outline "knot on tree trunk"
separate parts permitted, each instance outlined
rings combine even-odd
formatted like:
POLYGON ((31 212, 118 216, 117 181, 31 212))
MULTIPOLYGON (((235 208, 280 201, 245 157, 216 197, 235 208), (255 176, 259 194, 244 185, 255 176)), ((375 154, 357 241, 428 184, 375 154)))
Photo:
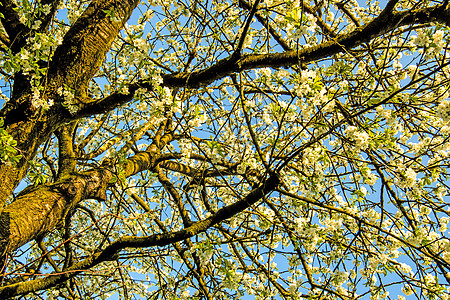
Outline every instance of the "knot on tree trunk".
POLYGON ((65 197, 68 202, 72 202, 75 200, 80 200, 76 198, 81 198, 82 195, 84 191, 84 187, 83 180, 75 176, 74 177, 70 177, 64 180, 63 182, 56 184, 55 188, 65 197))
POLYGON ((66 200, 71 203, 75 202, 75 204, 82 200, 87 199, 94 199, 102 201, 106 201, 106 191, 108 183, 112 176, 112 172, 105 168, 102 168, 97 170, 87 172, 82 174, 72 175, 65 179, 60 183, 56 184, 56 189, 67 198, 66 200))

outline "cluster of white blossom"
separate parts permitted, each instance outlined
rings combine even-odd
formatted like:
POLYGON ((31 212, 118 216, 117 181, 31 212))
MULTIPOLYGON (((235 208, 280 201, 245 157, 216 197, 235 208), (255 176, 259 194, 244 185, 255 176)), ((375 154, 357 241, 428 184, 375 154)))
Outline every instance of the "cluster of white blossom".
POLYGON ((57 90, 58 95, 62 97, 64 100, 63 104, 69 111, 72 114, 76 113, 78 109, 78 106, 75 97, 74 93, 69 88, 59 87, 57 90))
POLYGON ((437 108, 437 116, 441 118, 442 119, 444 123, 448 123, 450 120, 450 101, 446 100, 440 102, 437 108))
POLYGON ((350 125, 346 128, 344 132, 347 138, 354 142, 354 148, 357 150, 366 150, 369 146, 370 141, 370 137, 368 133, 360 130, 355 126, 350 125))

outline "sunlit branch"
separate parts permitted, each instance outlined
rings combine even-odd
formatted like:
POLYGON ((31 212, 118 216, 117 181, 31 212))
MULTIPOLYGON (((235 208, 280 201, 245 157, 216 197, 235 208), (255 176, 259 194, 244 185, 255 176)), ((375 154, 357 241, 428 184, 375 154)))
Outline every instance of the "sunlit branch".
MULTIPOLYGON (((292 50, 290 46, 288 44, 282 37, 273 27, 268 20, 263 17, 260 13, 256 12, 255 11, 255 16, 260 23, 268 30, 271 35, 282 47, 285 51, 287 51, 292 50)), ((252 7, 247 1, 243 0, 239 0, 239 5, 244 8, 248 10, 252 10, 252 7)))
POLYGON ((82 152, 85 150, 83 150, 86 146, 92 139, 101 129, 103 125, 107 120, 109 116, 108 114, 104 114, 101 118, 96 127, 97 128, 91 128, 91 129, 88 135, 77 145, 76 146, 77 152, 82 152))
POLYGON ((112 94, 102 99, 94 101, 90 98, 82 101, 90 104, 86 105, 74 114, 73 117, 75 119, 101 114, 111 111, 119 106, 131 101, 136 91, 141 88, 149 90, 152 90, 153 87, 145 80, 129 85, 128 86, 129 93, 125 94, 118 92, 112 94))
POLYGON ((232 53, 232 57, 240 57, 244 42, 249 30, 251 22, 253 21, 253 18, 257 10, 257 8, 260 2, 260 0, 255 0, 249 15, 242 30, 238 43, 237 47, 235 49, 233 55, 232 53))
MULTIPOLYGON (((210 84, 214 81, 244 70, 266 67, 286 67, 310 63, 356 47, 399 27, 414 24, 424 24, 435 22, 446 24, 450 18, 450 9, 439 5, 433 7, 399 12, 392 12, 388 6, 382 14, 367 24, 357 28, 351 33, 339 35, 329 41, 308 48, 277 53, 261 54, 246 54, 239 57, 230 56, 203 70, 163 75, 163 86, 170 87, 177 87, 196 88, 210 84)), ((73 118, 85 117, 106 112, 132 100, 134 94, 138 88, 153 89, 146 79, 128 86, 129 94, 114 93, 107 97, 87 105, 75 114, 73 118)))
POLYGON ((326 209, 330 211, 338 212, 344 215, 351 217, 359 223, 374 228, 398 241, 408 247, 414 249, 437 262, 438 262, 450 269, 450 264, 437 255, 429 253, 421 247, 416 246, 399 236, 382 228, 378 225, 373 224, 358 216, 350 212, 340 208, 327 205, 311 199, 301 196, 279 189, 276 189, 283 195, 291 197, 304 202, 309 203, 322 208, 326 209))
POLYGON ((247 248, 245 244, 241 241, 239 241, 239 243, 241 247, 244 251, 245 253, 256 266, 258 271, 261 272, 261 271, 266 275, 270 282, 279 292, 283 297, 288 298, 289 298, 290 294, 286 289, 281 286, 273 277, 273 276, 265 266, 263 266, 247 248))
POLYGON ((382 181, 382 183, 386 188, 392 198, 395 205, 402 213, 402 214, 407 221, 413 232, 415 230, 417 226, 416 227, 417 222, 410 215, 405 209, 403 206, 403 201, 399 199, 399 198, 393 189, 390 183, 386 178, 384 174, 372 153, 368 152, 366 152, 366 153, 371 161, 382 181))
POLYGON ((312 288, 317 287, 321 287, 315 281, 312 275, 311 269, 306 260, 304 256, 296 242, 292 231, 287 224, 285 219, 280 213, 273 203, 270 201, 266 199, 266 202, 269 207, 274 213, 275 215, 281 223, 293 245, 298 257, 300 260, 302 264, 303 269, 305 272, 308 282, 312 288))
MULTIPOLYGON (((7 52, 7 48, 8 48, 10 44, 10 40, 9 40, 8 36, 7 36, 1 32, 0 33, 0 42, 4 45, 1 45, 2 47, 1 51, 6 52, 7 52)), ((8 74, 7 74, 2 72, 2 73, 6 78, 8 74)))
POLYGON ((391 93, 385 98, 377 103, 371 105, 359 111, 357 111, 349 115, 330 126, 328 130, 322 133, 311 140, 303 144, 290 154, 288 158, 283 161, 278 167, 277 165, 277 171, 282 170, 293 158, 297 156, 305 149, 321 140, 332 133, 339 127, 348 122, 348 120, 354 120, 358 117, 382 105, 390 102, 395 96, 408 89, 415 84, 431 76, 446 66, 450 64, 450 62, 441 65, 435 69, 424 75, 419 78, 412 80, 407 84, 391 93))
POLYGON ((49 263, 52 267, 56 273, 62 272, 61 271, 59 267, 58 267, 56 263, 52 258, 44 243, 43 240, 44 239, 39 239, 37 242, 38 247, 40 248, 45 258, 49 263))
POLYGON ((171 182, 165 175, 160 168, 156 167, 155 166, 155 170, 157 173, 158 178, 161 183, 171 196, 173 199, 178 209, 178 211, 183 221, 183 223, 185 227, 189 227, 192 223, 191 219, 188 212, 185 207, 182 197, 177 191, 173 184, 171 182))
POLYGON ((203 220, 194 223, 188 227, 178 231, 169 233, 157 234, 143 237, 129 236, 120 237, 117 241, 113 242, 102 251, 96 253, 66 269, 65 272, 51 275, 45 278, 37 279, 24 283, 19 283, 2 287, 0 287, 0 296, 5 297, 9 297, 13 295, 19 295, 48 288, 56 285, 106 260, 115 255, 124 248, 133 247, 148 247, 169 245, 187 239, 205 231, 216 224, 218 224, 244 210, 261 199, 275 189, 279 182, 278 175, 272 174, 263 184, 253 190, 241 200, 220 209, 213 215, 203 220))
POLYGON ((96 0, 60 4, 77 10, 57 13, 59 0, 25 1, 0 0, 3 40, 20 50, 4 47, 2 70, 4 81, 0 97, 6 106, 1 110, 0 149, 0 252, 4 269, 0 287, 0 298, 34 295, 44 297, 54 291, 67 298, 96 298, 99 292, 121 293, 121 297, 189 297, 210 299, 254 295, 291 299, 295 296, 351 300, 388 293, 404 284, 404 293, 423 297, 444 294, 450 283, 449 219, 448 200, 450 110, 447 32, 450 18, 449 1, 411 2, 395 0, 359 5, 354 1, 337 3, 321 0, 269 3, 253 0, 172 3, 153 9, 155 2, 96 0), (26 28, 13 41, 5 28, 19 18, 26 28), (140 284, 133 273, 149 274, 140 284), (12 2, 19 7, 9 11, 3 4, 12 2), (133 12, 141 16, 125 24, 133 12), (51 180, 43 180, 51 169, 51 180))
POLYGON ((343 2, 336 2, 336 7, 344 13, 357 27, 361 26, 360 22, 357 19, 345 6, 345 3, 343 2))
MULTIPOLYGON (((174 171, 193 178, 198 179, 201 177, 209 178, 207 177, 216 177, 233 175, 237 175, 237 163, 230 167, 222 169, 208 170, 202 170, 174 161, 162 160, 160 156, 156 161, 160 161, 159 166, 164 169, 174 171)), ((181 153, 178 158, 182 157, 181 153)))
POLYGON ((73 263, 74 255, 74 250, 72 246, 71 239, 72 218, 75 211, 76 210, 73 210, 69 211, 64 219, 63 237, 64 243, 64 253, 65 251, 63 269, 64 270, 73 263))
POLYGON ((108 234, 99 226, 97 218, 96 219, 95 214, 93 211, 86 207, 82 205, 78 204, 75 208, 75 210, 80 210, 86 213, 92 221, 92 225, 93 223, 95 227, 100 233, 104 238, 104 239, 99 245, 100 248, 105 241, 111 242, 110 241, 109 237, 108 239, 108 234))
POLYGON ((52 178, 55 179, 57 178, 57 171, 55 167, 55 162, 54 158, 47 153, 49 142, 50 144, 51 139, 49 139, 45 144, 43 149, 42 151, 42 155, 43 159, 47 164, 49 168, 52 175, 52 178))
MULTIPOLYGON (((140 128, 133 129, 123 133, 121 133, 107 141, 102 145, 95 150, 89 153, 85 154, 80 157, 81 160, 87 160, 92 159, 99 156, 116 144, 124 140, 127 136, 131 135, 133 137, 125 143, 120 150, 121 152, 126 153, 133 145, 133 143, 140 139, 149 129, 151 129, 154 124, 154 118, 145 124, 140 128)), ((99 129, 103 123, 103 121, 96 129, 91 132, 92 136, 88 136, 78 147, 78 151, 84 151, 83 149, 92 137, 99 129), (80 147, 83 146, 83 148, 80 147)))
POLYGON ((188 87, 193 88, 206 85, 216 80, 224 77, 230 74, 244 70, 266 67, 286 67, 301 64, 306 64, 353 48, 367 42, 392 30, 402 26, 414 24, 423 24, 433 22, 437 22, 447 24, 450 11, 438 5, 434 7, 400 12, 391 12, 387 10, 369 23, 356 29, 351 33, 339 35, 332 40, 309 48, 278 53, 264 54, 254 54, 244 55, 238 59, 232 56, 218 62, 214 65, 206 69, 189 73, 181 73, 163 76, 164 82, 164 86, 173 87, 188 87))
POLYGON ((67 89, 78 89, 77 100, 82 103, 87 100, 87 89, 88 85, 104 60, 107 53, 122 27, 131 15, 132 12, 138 4, 138 0, 121 1, 111 0, 103 1, 97 0, 91 2, 82 14, 70 28, 68 32, 66 33, 62 42, 56 49, 48 68, 48 76, 49 88, 55 90, 64 85, 67 89), (105 11, 114 10, 120 19, 120 22, 113 22, 105 11))
POLYGON ((120 149, 121 152, 126 153, 133 145, 136 142, 149 130, 155 125, 155 119, 152 119, 146 123, 139 129, 137 131, 132 137, 131 139, 127 141, 125 145, 120 149))
POLYGON ((73 172, 76 166, 76 156, 74 150, 73 134, 77 124, 77 122, 72 122, 67 125, 60 128, 55 133, 58 139, 58 147, 59 151, 58 160, 58 177, 61 177, 68 174, 68 173, 73 172))
POLYGON ((118 135, 107 141, 102 145, 96 149, 96 150, 81 156, 80 159, 85 160, 89 160, 99 156, 109 149, 114 145, 123 140, 124 137, 120 135, 118 135))
POLYGON ((258 154, 266 169, 268 170, 270 169, 268 163, 267 163, 265 158, 263 155, 258 142, 256 138, 255 132, 253 130, 251 123, 250 118, 245 108, 245 102, 246 98, 244 95, 243 91, 243 87, 242 80, 239 84, 234 77, 233 80, 239 91, 239 95, 242 109, 247 125, 250 135, 256 150, 258 154))
POLYGON ((308 13, 312 15, 316 18, 315 21, 324 34, 330 38, 334 38, 337 37, 337 34, 323 21, 321 17, 317 15, 316 10, 310 7, 306 2, 302 0, 301 7, 308 13))

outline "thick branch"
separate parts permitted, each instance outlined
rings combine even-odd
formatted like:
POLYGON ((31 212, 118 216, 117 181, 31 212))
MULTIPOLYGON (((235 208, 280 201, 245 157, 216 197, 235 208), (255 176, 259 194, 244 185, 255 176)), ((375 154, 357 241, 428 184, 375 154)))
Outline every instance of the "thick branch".
POLYGON ((61 176, 75 170, 76 162, 76 158, 73 146, 74 146, 73 141, 73 133, 76 127, 76 122, 74 122, 60 128, 56 133, 58 140, 58 148, 59 152, 58 159, 58 176, 61 176))
MULTIPOLYGON (((47 97, 55 92, 56 88, 64 86, 74 90, 76 95, 82 97, 90 81, 102 63, 112 43, 138 3, 138 0, 121 1, 107 0, 97 0, 92 2, 66 34, 62 43, 56 50, 49 67, 47 79, 49 83, 48 93, 42 97, 47 97), (121 21, 115 23, 107 14, 107 10, 114 11, 121 21)), ((39 145, 43 142, 62 124, 68 121, 61 105, 55 105, 47 111, 37 110, 31 105, 31 93, 28 93, 28 84, 20 74, 15 78, 12 98, 18 98, 21 106, 15 107, 15 101, 11 101, 12 105, 7 106, 0 112, 5 121, 9 131, 17 141, 17 147, 21 152, 23 158, 15 168, 5 165, 0 165, 0 179, 4 184, 0 188, 0 208, 4 205, 5 201, 23 177, 27 169, 27 162, 33 158, 39 145)), ((6 14, 3 23, 8 22, 5 26, 11 34, 17 31, 16 27, 20 25, 16 22, 17 17, 9 0, 3 0, 0 12, 6 14)), ((60 101, 61 97, 53 97, 60 101)))
POLYGON ((243 46, 244 42, 248 32, 250 25, 255 14, 257 10, 257 6, 259 5, 260 0, 256 0, 254 3, 246 22, 244 26, 239 40, 238 45, 233 54, 233 56, 241 57, 240 56, 243 46))
MULTIPOLYGON (((260 23, 266 28, 272 36, 282 47, 285 51, 292 50, 290 46, 288 44, 282 37, 271 25, 267 19, 257 12, 256 11, 255 16, 260 23)), ((252 8, 251 6, 247 1, 243 0, 239 0, 239 6, 240 6, 248 10, 252 8)))
MULTIPOLYGON (((17 148, 22 156, 22 158, 15 166, 7 164, 0 164, 0 182, 2 183, 0 186, 0 210, 4 205, 6 201, 26 173, 28 166, 28 162, 32 160, 35 155, 38 148, 41 144, 50 138, 51 134, 58 126, 63 121, 64 115, 55 109, 54 113, 51 118, 47 116, 53 113, 53 110, 49 110, 41 115, 26 121, 12 124, 8 126, 7 130, 17 142, 17 148)), ((13 114, 11 118, 15 117, 13 114)))
MULTIPOLYGON (((386 33, 402 26, 435 22, 450 25, 450 9, 443 6, 437 6, 400 12, 392 12, 390 5, 376 18, 366 25, 362 26, 347 34, 339 35, 331 40, 305 49, 286 51, 281 53, 259 54, 247 54, 240 57, 232 56, 221 60, 208 68, 192 72, 185 72, 174 74, 163 74, 163 86, 170 87, 177 87, 196 88, 210 84, 214 81, 240 71, 266 67, 287 67, 302 64, 307 64, 354 48, 386 33)), ((150 89, 152 88, 145 79, 129 86, 130 94, 115 93, 105 98, 87 106, 76 114, 74 118, 85 117, 106 112, 132 100, 135 92, 139 87, 150 89)), ((395 0, 389 3, 394 4, 395 0)))
POLYGON ((49 14, 45 15, 42 13, 39 17, 40 21, 42 22, 40 26, 38 31, 43 32, 47 30, 55 14, 56 14, 57 8, 61 0, 43 0, 42 2, 41 0, 41 5, 50 5, 50 9, 49 14))
POLYGON ((187 227, 192 224, 192 222, 189 213, 185 207, 183 200, 181 196, 175 187, 160 168, 156 167, 158 178, 160 182, 164 187, 166 191, 170 194, 174 201, 182 218, 184 226, 187 227))
MULTIPOLYGON (((42 236, 52 230, 64 220, 65 216, 70 209, 83 199, 89 198, 105 200, 107 184, 113 174, 103 168, 90 171, 77 175, 71 175, 61 179, 58 183, 47 185, 41 185, 25 189, 17 196, 16 200, 6 207, 0 216, 0 220, 7 221, 10 225, 8 236, 1 236, 0 240, 8 240, 7 249, 1 249, 0 253, 4 251, 11 251, 34 239, 42 236)), ((0 236, 6 234, 0 231, 0 236)))
POLYGON ((103 62, 108 51, 123 25, 129 18, 132 12, 139 2, 139 0, 118 1, 116 0, 99 0, 92 1, 88 7, 72 26, 66 34, 62 43, 56 50, 49 67, 49 75, 48 82, 55 88, 64 86, 74 90, 81 101, 83 100, 89 83, 103 62), (119 17, 119 22, 112 20, 108 12, 114 12, 115 16, 119 17))
MULTIPOLYGON (((95 115, 110 111, 121 105, 122 105, 132 100, 135 93, 139 88, 142 88, 151 90, 152 86, 146 81, 144 80, 137 83, 131 84, 128 87, 129 93, 125 94, 118 92, 112 94, 104 98, 91 103, 80 110, 74 115, 74 119, 95 115)), ((91 100, 88 100, 84 102, 91 102, 91 100)))
POLYGON ((146 237, 126 236, 118 239, 102 251, 96 253, 84 260, 68 268, 65 273, 38 279, 27 282, 0 287, 0 297, 3 298, 11 297, 50 288, 78 274, 83 270, 91 268, 100 263, 109 259, 126 247, 143 247, 164 246, 178 242, 194 236, 223 221, 241 212, 257 202, 276 188, 280 182, 277 175, 273 174, 264 182, 266 183, 254 189, 244 198, 234 203, 219 210, 209 218, 196 222, 187 228, 175 232, 151 235, 146 237))
POLYGON ((423 24, 433 22, 437 22, 450 25, 450 10, 444 9, 440 6, 394 13, 385 10, 381 15, 366 25, 356 29, 352 33, 340 35, 331 41, 322 43, 316 46, 300 50, 286 51, 282 53, 260 54, 254 54, 244 55, 239 60, 232 57, 221 60, 214 65, 204 70, 197 71, 190 73, 181 73, 163 76, 164 82, 164 86, 173 87, 184 87, 193 88, 209 84, 216 80, 224 77, 239 71, 264 67, 286 67, 313 62, 335 54, 358 46, 399 27, 414 24, 423 24))
POLYGON ((7 34, 8 34, 9 40, 12 44, 7 45, 12 48, 13 53, 18 52, 23 45, 25 41, 23 37, 29 30, 26 26, 19 21, 19 17, 15 9, 17 6, 10 0, 2 0, 0 3, 0 13, 4 16, 1 19, 2 24, 7 34))

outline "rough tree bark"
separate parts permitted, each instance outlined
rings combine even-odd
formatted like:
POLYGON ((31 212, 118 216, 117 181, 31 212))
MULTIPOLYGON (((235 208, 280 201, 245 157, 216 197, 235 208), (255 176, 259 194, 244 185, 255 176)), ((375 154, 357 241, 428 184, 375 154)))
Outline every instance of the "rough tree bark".
MULTIPOLYGON (((50 186, 42 186, 25 190, 11 205, 3 209, 8 198, 25 174, 30 159, 36 154, 37 148, 59 128, 71 121, 71 116, 63 106, 64 99, 57 93, 57 89, 64 86, 74 90, 80 108, 89 102, 86 97, 87 87, 92 78, 104 60, 108 50, 139 1, 92 1, 88 7, 66 34, 62 43, 56 50, 49 65, 48 74, 45 80, 45 93, 41 96, 45 99, 54 99, 55 105, 48 110, 37 109, 32 106, 30 84, 23 84, 24 77, 18 81, 23 90, 14 87, 11 99, 0 114, 4 118, 8 131, 15 139, 22 158, 17 165, 0 164, 0 179, 3 183, 0 188, 0 207, 3 211, 2 220, 13 227, 8 231, 4 231, 9 237, 2 236, 2 240, 8 240, 8 249, 1 249, 3 253, 12 250, 43 233, 58 224, 70 203, 74 204, 86 195, 92 185, 85 182, 96 182, 105 189, 104 182, 99 182, 97 175, 81 174, 71 174, 75 165, 62 162, 59 172, 60 183, 50 186), (121 21, 116 23, 107 15, 106 11, 114 9, 121 21), (24 215, 23 205, 36 209, 34 214, 24 215)), ((6 18, 2 20, 11 41, 17 44, 22 43, 25 27, 18 25, 18 18, 11 9, 13 4, 5 0, 0 7, 6 18)), ((34 34, 28 28, 27 34, 34 34)))

